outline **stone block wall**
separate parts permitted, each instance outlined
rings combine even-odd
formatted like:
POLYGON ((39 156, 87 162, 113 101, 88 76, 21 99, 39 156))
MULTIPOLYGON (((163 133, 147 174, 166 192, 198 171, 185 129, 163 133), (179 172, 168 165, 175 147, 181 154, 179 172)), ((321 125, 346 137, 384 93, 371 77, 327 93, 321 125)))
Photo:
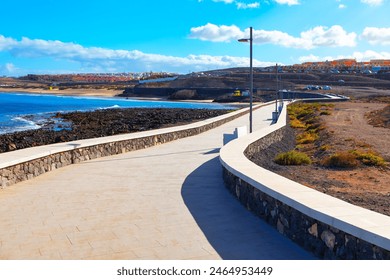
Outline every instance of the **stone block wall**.
POLYGON ((279 232, 318 257, 322 259, 370 260, 390 260, 390 252, 331 226, 323 223, 310 217, 266 194, 234 175, 224 168, 223 175, 225 183, 230 192, 249 210, 272 226, 276 228, 279 232))
POLYGON ((285 131, 285 127, 283 127, 279 129, 274 131, 266 136, 260 139, 248 146, 244 153, 246 157, 251 158, 252 155, 258 153, 267 148, 274 143, 281 141, 283 139, 285 131))
MULTIPOLYGON (((254 187, 229 171, 223 166, 223 177, 226 186, 233 195, 249 210, 275 228, 282 234, 312 253, 316 256, 322 259, 342 259, 353 260, 357 259, 364 260, 390 260, 390 251, 372 244, 365 241, 306 215, 265 193, 254 187)), ((280 128, 248 146, 244 153, 247 157, 257 152, 282 139, 285 128, 280 128)))

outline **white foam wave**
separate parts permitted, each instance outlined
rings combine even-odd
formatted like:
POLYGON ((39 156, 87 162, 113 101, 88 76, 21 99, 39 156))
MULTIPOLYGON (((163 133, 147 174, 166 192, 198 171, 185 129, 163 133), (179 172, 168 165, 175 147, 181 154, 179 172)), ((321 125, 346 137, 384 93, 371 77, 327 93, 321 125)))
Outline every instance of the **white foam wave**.
POLYGON ((20 125, 15 126, 14 129, 18 131, 32 129, 38 129, 42 126, 35 121, 18 116, 11 119, 13 121, 17 123, 20 123, 20 125))
POLYGON ((121 108, 120 105, 112 105, 114 106, 104 107, 99 107, 99 110, 113 109, 117 108, 121 108))

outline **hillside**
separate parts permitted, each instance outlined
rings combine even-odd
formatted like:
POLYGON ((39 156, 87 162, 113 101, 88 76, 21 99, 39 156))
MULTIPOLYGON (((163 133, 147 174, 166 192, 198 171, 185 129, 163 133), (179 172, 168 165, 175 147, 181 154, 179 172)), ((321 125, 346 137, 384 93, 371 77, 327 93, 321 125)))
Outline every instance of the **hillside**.
MULTIPOLYGON (((255 101, 267 101, 270 97, 274 96, 277 88, 280 90, 284 89, 294 91, 303 91, 307 85, 331 86, 333 90, 325 92, 353 96, 356 91, 370 93, 367 95, 387 94, 390 87, 390 75, 385 75, 341 74, 319 73, 278 73, 278 81, 275 73, 265 72, 261 72, 257 69, 255 69, 253 78, 254 94, 255 101)), ((133 87, 128 87, 124 92, 123 96, 132 97, 151 97, 155 95, 159 97, 174 98, 176 93, 183 90, 191 90, 191 92, 187 92, 188 99, 210 99, 220 101, 236 89, 244 90, 249 89, 249 72, 247 68, 218 70, 179 76, 176 80, 164 83, 156 83, 137 85, 133 87)), ((186 95, 180 94, 181 99, 185 99, 186 95)), ((227 101, 232 101, 230 97, 227 101)))
MULTIPOLYGON (((248 98, 237 98, 234 100, 226 97, 231 95, 235 89, 245 90, 249 89, 249 68, 232 68, 226 69, 194 73, 178 76, 178 78, 172 81, 155 83, 144 83, 140 84, 136 81, 102 82, 97 83, 79 82, 59 81, 57 75, 55 85, 61 94, 61 90, 84 89, 106 89, 123 91, 122 97, 156 98, 171 99, 189 99, 226 101, 247 101, 248 98)), ((352 97, 360 96, 385 95, 389 95, 390 85, 390 73, 385 73, 364 75, 352 73, 344 74, 320 73, 294 73, 290 72, 278 73, 278 83, 275 72, 263 72, 264 68, 254 68, 253 84, 254 88, 254 101, 266 101, 275 97, 276 89, 282 90, 301 91, 308 85, 331 86, 333 90, 325 92, 346 95, 352 97)), ((47 88, 51 86, 49 78, 45 83, 32 80, 27 76, 15 79, 9 78, 0 78, 0 84, 4 89, 4 86, 19 88, 47 88)))

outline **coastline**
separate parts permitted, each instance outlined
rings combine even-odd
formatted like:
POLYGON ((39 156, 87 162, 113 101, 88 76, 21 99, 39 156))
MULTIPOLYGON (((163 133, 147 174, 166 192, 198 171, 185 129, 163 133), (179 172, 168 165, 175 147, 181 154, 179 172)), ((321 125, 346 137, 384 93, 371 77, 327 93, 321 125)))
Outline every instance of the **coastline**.
POLYGON ((63 142, 67 142, 123 134, 145 131, 187 124, 216 117, 231 112, 231 109, 201 109, 179 108, 133 108, 129 110, 125 108, 112 109, 89 111, 82 112, 78 111, 63 113, 57 113, 44 125, 40 128, 13 132, 4 134, 0 134, 0 153, 8 152, 21 149, 63 142), (61 129, 55 129, 56 127, 61 129))
MULTIPOLYGON (((98 97, 105 97, 110 98, 129 99, 135 100, 156 101, 182 102, 195 103, 212 103, 215 101, 211 99, 203 100, 192 99, 180 100, 170 100, 166 98, 162 97, 123 97, 117 96, 123 93, 123 90, 101 89, 87 89, 83 88, 77 89, 63 89, 65 90, 53 89, 52 90, 41 88, 33 88, 11 87, 0 87, 0 92, 9 93, 26 93, 39 94, 56 95, 71 96, 98 97)), ((240 107, 246 107, 242 103, 236 102, 231 102, 229 103, 219 103, 224 105, 240 107)))
POLYGON ((15 92, 22 93, 42 94, 53 95, 74 96, 97 97, 119 98, 122 99, 143 100, 148 101, 163 101, 178 102, 201 103, 212 103, 213 101, 212 99, 208 100, 168 100, 167 98, 159 97, 123 97, 117 96, 123 93, 123 90, 101 89, 87 89, 83 88, 77 89, 68 89, 60 90, 56 89, 48 90, 50 89, 37 88, 5 87, 0 87, 0 92, 11 93, 15 92))
MULTIPOLYGON (((95 111, 100 108, 109 109, 113 108, 117 109, 144 107, 151 102, 150 107, 154 108, 161 107, 169 107, 171 106, 186 109, 196 109, 219 110, 223 109, 228 110, 241 106, 230 104, 212 104, 212 100, 168 100, 167 98, 153 97, 142 98, 138 97, 122 97, 117 95, 118 91, 112 90, 96 90, 92 89, 70 90, 66 92, 58 90, 40 90, 43 88, 23 88, 14 87, 5 92, 0 89, 0 99, 3 103, 3 96, 9 95, 10 100, 15 104, 16 111, 8 110, 4 107, 1 111, 2 116, 0 119, 0 135, 33 129, 42 128, 48 129, 50 128, 55 130, 61 127, 66 127, 67 123, 59 122, 51 116, 56 113, 79 111, 95 111), (17 99, 19 94, 26 94, 27 104, 36 104, 40 106, 41 102, 47 102, 42 100, 51 100, 48 104, 59 97, 70 98, 65 100, 74 100, 71 98, 84 99, 80 105, 74 105, 72 101, 64 101, 63 107, 51 106, 43 106, 44 110, 37 113, 32 108, 36 108, 35 105, 29 109, 21 109, 19 102, 23 103, 23 100, 17 99), (38 103, 34 103, 34 95, 44 97, 38 103), (27 97, 30 93, 32 97, 27 97), (13 96, 16 96, 15 100, 13 96)), ((104 118, 104 116, 99 117, 104 118)))
POLYGON ((94 97, 92 96, 101 97, 115 97, 123 92, 123 90, 100 89, 87 89, 83 88, 77 89, 63 89, 65 90, 52 89, 52 90, 40 88, 31 88, 11 87, 0 87, 0 92, 8 92, 6 93, 13 92, 33 93, 42 94, 58 95, 73 96, 89 96, 94 97))

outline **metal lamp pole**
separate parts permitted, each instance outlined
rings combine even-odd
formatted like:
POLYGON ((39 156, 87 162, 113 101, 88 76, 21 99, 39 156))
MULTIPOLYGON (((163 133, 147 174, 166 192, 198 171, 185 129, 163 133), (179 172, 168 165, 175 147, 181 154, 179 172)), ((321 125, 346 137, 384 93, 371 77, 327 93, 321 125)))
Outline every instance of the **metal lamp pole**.
POLYGON ((250 44, 250 103, 249 122, 249 132, 252 133, 253 111, 253 29, 254 28, 250 27, 250 38, 239 39, 238 41, 241 42, 249 42, 250 44))
POLYGON ((278 112, 278 103, 279 91, 279 87, 278 82, 279 84, 278 73, 278 64, 276 64, 276 91, 275 106, 275 112, 278 112))

